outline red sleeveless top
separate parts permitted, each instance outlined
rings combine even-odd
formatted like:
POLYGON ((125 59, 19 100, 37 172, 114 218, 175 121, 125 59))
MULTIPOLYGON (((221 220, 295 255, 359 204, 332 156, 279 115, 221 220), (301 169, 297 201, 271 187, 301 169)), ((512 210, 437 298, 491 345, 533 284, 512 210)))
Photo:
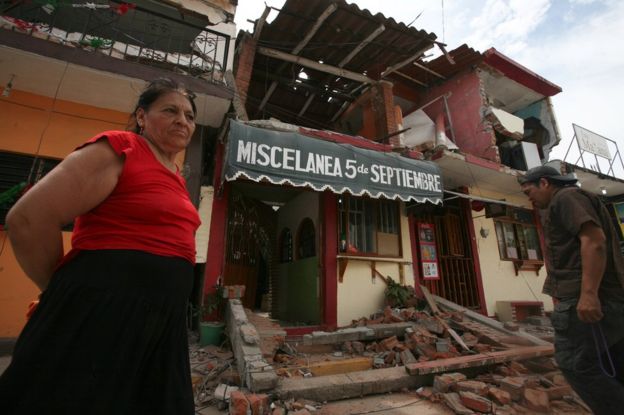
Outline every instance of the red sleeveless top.
POLYGON ((123 169, 116 186, 111 194, 99 205, 89 212, 78 217, 75 221, 72 239, 72 249, 63 262, 67 260, 81 250, 118 249, 139 250, 158 255, 183 258, 194 264, 196 255, 194 234, 200 224, 199 214, 190 199, 184 180, 178 172, 174 174, 158 161, 144 138, 128 131, 106 131, 94 137, 78 148, 95 142, 101 139, 107 139, 114 151, 125 158, 123 169))

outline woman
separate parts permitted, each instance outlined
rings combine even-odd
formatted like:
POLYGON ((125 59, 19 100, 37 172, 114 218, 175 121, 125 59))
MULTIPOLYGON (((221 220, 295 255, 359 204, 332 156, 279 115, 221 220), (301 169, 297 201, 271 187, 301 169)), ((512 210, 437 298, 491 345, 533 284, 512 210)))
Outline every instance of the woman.
POLYGON ((12 363, 0 379, 0 414, 54 413, 71 414, 192 414, 194 410, 185 323, 185 305, 191 288, 195 253, 194 234, 200 222, 175 163, 175 156, 188 145, 195 128, 193 95, 171 80, 161 79, 151 83, 142 94, 131 118, 134 131, 108 131, 94 137, 71 154, 17 202, 7 216, 9 236, 17 259, 27 275, 42 291, 40 303, 16 343, 12 363), (63 257, 61 228, 75 219, 71 251, 63 257))

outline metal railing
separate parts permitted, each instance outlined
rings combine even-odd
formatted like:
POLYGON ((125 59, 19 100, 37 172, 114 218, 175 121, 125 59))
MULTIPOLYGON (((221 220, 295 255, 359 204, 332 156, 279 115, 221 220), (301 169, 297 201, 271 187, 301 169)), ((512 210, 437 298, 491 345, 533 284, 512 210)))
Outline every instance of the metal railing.
POLYGON ((3 1, 0 6, 0 27, 67 46, 104 54, 120 59, 137 62, 215 82, 224 82, 223 76, 227 68, 230 39, 228 35, 206 28, 203 24, 209 23, 196 17, 183 20, 149 7, 151 3, 137 4, 102 1, 83 3, 60 0, 53 1, 33 0, 16 2, 3 1))

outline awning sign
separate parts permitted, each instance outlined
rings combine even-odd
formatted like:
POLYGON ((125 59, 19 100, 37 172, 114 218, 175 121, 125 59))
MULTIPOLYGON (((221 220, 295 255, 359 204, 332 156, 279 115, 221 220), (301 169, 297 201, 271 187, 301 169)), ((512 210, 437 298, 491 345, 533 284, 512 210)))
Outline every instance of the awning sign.
POLYGON ((243 177, 256 181, 267 180, 271 183, 310 187, 318 191, 329 189, 337 194, 348 192, 355 195, 368 195, 374 198, 400 199, 406 201, 441 203, 443 187, 440 171, 435 163, 406 158, 395 153, 388 153, 316 139, 294 132, 283 132, 254 127, 232 120, 230 127, 225 170, 225 178, 230 181, 243 177))

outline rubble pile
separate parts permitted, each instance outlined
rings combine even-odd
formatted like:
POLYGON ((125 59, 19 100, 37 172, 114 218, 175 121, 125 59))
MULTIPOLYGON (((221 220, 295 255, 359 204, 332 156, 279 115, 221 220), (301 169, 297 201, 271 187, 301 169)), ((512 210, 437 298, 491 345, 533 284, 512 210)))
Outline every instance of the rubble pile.
POLYGON ((443 403, 457 414, 472 414, 476 413, 493 414, 533 414, 537 413, 558 414, 590 414, 591 412, 576 395, 548 357, 533 361, 528 361, 524 364, 513 362, 495 367, 492 372, 479 375, 469 380, 466 375, 458 372, 442 374, 434 377, 433 386, 421 387, 416 391, 422 398, 430 401, 443 403), (536 368, 544 373, 537 373, 529 369, 529 364, 536 368))

